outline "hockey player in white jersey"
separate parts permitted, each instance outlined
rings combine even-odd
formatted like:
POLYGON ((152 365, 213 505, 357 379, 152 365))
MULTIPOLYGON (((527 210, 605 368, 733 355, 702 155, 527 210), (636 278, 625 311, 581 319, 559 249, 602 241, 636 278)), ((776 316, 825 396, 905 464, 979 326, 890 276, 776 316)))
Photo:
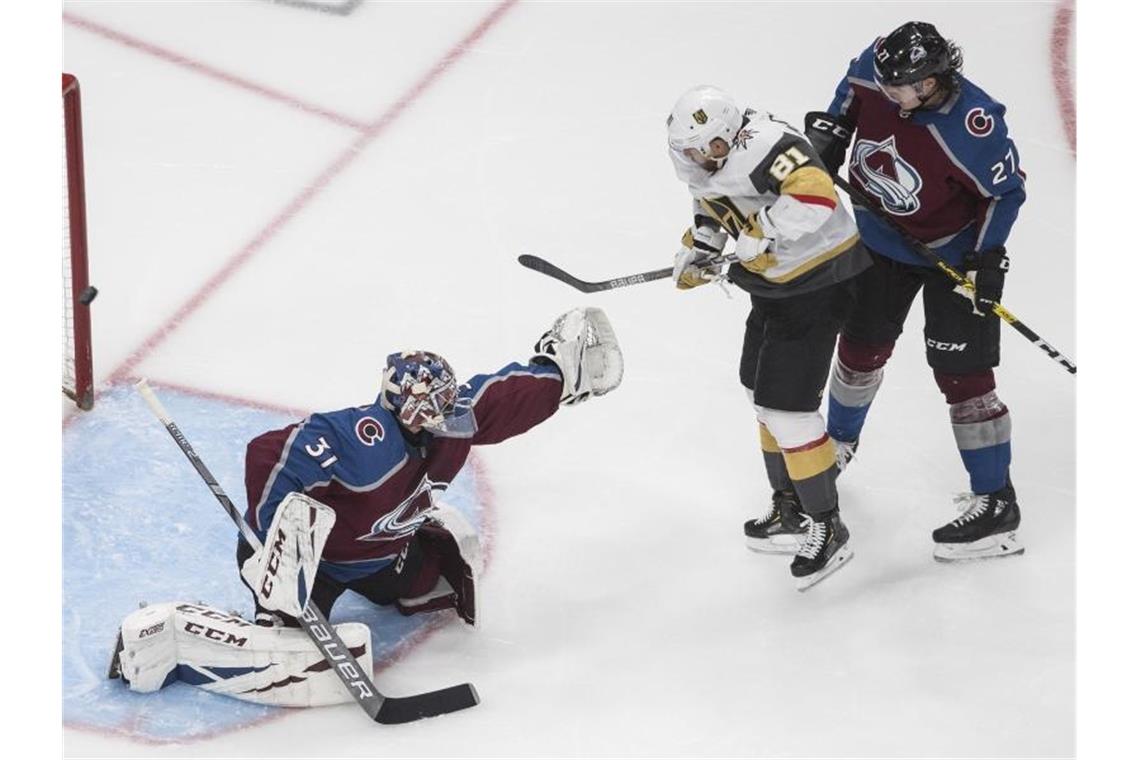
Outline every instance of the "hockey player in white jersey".
POLYGON ((760 552, 796 553, 790 569, 802 591, 836 570, 852 556, 847 529, 840 518, 836 481, 836 453, 819 410, 837 335, 853 303, 853 277, 870 264, 851 218, 839 201, 833 183, 812 145, 793 127, 757 110, 740 110, 728 94, 713 86, 698 86, 681 95, 667 121, 669 151, 677 174, 693 195, 693 217, 675 259, 674 280, 683 291, 722 277, 720 266, 706 263, 724 252, 728 238, 734 238, 736 261, 727 271, 727 279, 750 294, 753 309, 746 320, 739 374, 757 416, 764 461, 773 496, 764 514, 743 526, 749 547, 760 552))

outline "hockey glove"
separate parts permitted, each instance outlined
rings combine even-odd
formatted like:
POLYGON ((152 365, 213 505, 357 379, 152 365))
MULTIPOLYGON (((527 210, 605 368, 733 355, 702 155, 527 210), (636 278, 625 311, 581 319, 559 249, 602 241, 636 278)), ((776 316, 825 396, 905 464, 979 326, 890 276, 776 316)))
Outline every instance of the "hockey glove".
POLYGON ((1009 260, 1004 247, 1000 246, 981 252, 971 252, 965 256, 963 267, 967 277, 974 285, 972 295, 960 286, 954 290, 972 300, 974 315, 984 317, 990 315, 995 305, 1000 303, 1003 291, 1005 276, 1009 269, 1009 260))
POLYGON ((834 115, 824 112, 808 112, 805 116, 805 135, 816 150, 828 171, 832 174, 837 173, 844 160, 847 148, 852 138, 854 125, 848 117, 840 115, 834 115))
POLYGON ((700 267, 702 261, 720 255, 724 248, 727 240, 727 233, 705 226, 695 226, 686 230, 682 238, 682 247, 675 255, 673 274, 673 279, 678 289, 685 290, 703 285, 716 279, 721 273, 721 265, 700 267))
POLYGON ((747 225, 737 239, 737 244, 734 253, 744 268, 756 274, 761 274, 774 263, 774 256, 767 252, 774 241, 765 234, 765 226, 774 229, 773 225, 768 217, 764 209, 748 218, 747 225))

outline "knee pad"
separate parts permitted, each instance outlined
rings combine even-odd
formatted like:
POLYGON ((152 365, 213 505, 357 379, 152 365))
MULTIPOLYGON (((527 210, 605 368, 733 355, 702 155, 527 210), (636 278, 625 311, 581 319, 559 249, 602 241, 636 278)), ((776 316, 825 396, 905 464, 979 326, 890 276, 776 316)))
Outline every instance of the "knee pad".
POLYGON ((953 405, 959 404, 991 394, 997 387, 992 369, 988 369, 977 372, 964 374, 953 374, 935 370, 934 377, 937 384, 948 404, 953 405))

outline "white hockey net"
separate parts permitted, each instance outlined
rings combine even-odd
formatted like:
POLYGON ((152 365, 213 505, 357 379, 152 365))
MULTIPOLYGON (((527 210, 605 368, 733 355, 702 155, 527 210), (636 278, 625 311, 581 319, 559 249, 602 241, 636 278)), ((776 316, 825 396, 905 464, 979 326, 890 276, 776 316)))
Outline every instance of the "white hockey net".
POLYGON ((62 221, 63 337, 62 389, 81 409, 91 409, 94 400, 89 305, 96 292, 88 283, 87 249, 81 124, 78 81, 71 75, 63 73, 62 86, 63 216, 62 221))

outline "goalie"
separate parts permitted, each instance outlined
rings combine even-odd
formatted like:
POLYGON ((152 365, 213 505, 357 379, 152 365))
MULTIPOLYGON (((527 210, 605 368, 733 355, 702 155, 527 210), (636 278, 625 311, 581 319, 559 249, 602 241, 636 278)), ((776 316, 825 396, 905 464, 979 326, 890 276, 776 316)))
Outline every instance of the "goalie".
MULTIPOLYGON (((523 433, 553 415, 560 406, 574 405, 619 387, 624 363, 613 329, 600 308, 567 311, 538 341, 529 363, 512 363, 493 373, 476 375, 460 386, 448 361, 426 350, 389 354, 378 397, 371 404, 312 415, 287 427, 257 436, 247 445, 245 475, 248 503, 245 518, 264 546, 257 552, 239 537, 236 555, 241 577, 254 595, 256 625, 234 615, 200 605, 169 603, 142 608, 124 620, 109 675, 124 678, 135 691, 154 691, 177 679, 252 702, 301 707, 347 701, 350 697, 296 621, 309 602, 327 616, 346 589, 405 615, 450 608, 468 625, 477 623, 476 588, 482 557, 477 533, 461 513, 438 498, 463 467, 472 446, 496 443, 523 433)), ((335 626, 361 667, 371 672, 370 633, 361 622, 335 626)))

